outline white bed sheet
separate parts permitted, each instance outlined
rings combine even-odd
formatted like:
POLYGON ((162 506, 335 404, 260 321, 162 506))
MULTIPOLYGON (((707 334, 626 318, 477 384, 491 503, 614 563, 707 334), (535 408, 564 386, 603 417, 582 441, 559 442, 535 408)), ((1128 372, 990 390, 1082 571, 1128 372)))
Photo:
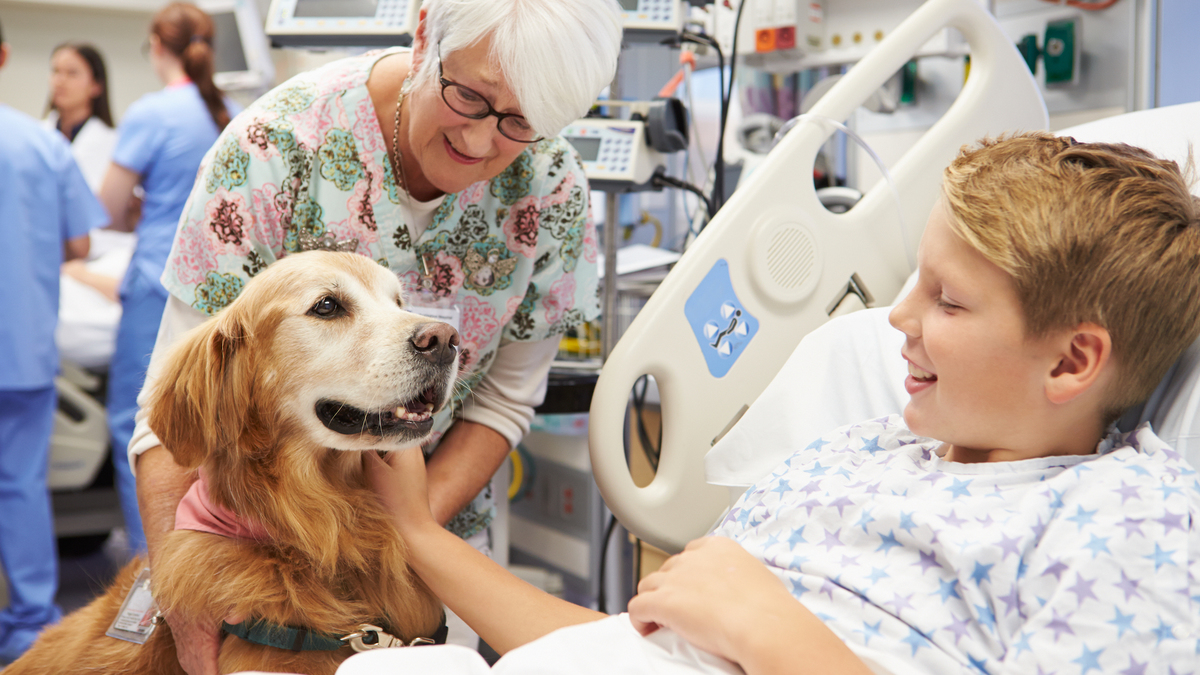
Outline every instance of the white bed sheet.
MULTIPOLYGON (((62 359, 86 368, 97 370, 107 368, 115 350, 115 338, 121 315, 121 304, 111 300, 97 289, 64 274, 60 274, 59 318, 55 338, 62 359)), ((89 271, 119 280, 123 278, 132 256, 136 241, 134 234, 98 229, 90 232, 91 248, 86 266, 89 271)))
POLYGON ((626 613, 598 621, 561 629, 507 654, 490 669, 480 655, 468 649, 452 645, 373 651, 355 655, 343 663, 337 671, 338 675, 380 675, 384 673, 420 672, 471 675, 491 673, 495 675, 636 675, 733 675, 742 673, 741 669, 727 661, 695 648, 673 632, 663 629, 643 638, 633 628, 626 613))

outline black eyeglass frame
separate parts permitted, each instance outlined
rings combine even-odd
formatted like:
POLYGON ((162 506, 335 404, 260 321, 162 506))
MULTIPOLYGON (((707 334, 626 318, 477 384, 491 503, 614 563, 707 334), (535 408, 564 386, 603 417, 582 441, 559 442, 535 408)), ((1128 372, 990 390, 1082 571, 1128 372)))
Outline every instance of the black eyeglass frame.
POLYGON ((494 115, 497 119, 496 127, 499 133, 506 138, 515 142, 529 144, 541 141, 545 137, 539 137, 529 140, 515 138, 504 132, 500 125, 507 118, 518 118, 525 119, 523 115, 507 113, 502 113, 494 109, 490 102, 485 96, 466 86, 450 80, 444 77, 443 63, 440 54, 440 41, 437 48, 439 75, 439 81, 442 87, 441 92, 443 100, 450 109, 457 114, 466 118, 480 120, 494 115), (484 113, 465 113, 455 108, 446 95, 446 89, 453 86, 466 91, 483 102, 487 109, 484 113))

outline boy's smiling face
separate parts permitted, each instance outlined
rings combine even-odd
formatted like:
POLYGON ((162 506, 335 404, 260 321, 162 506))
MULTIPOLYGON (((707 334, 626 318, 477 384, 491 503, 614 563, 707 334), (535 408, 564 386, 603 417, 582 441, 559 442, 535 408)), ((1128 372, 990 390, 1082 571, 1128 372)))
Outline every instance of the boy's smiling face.
POLYGON ((1028 430, 1040 425, 1018 423, 1037 419, 1044 408, 1046 379, 1058 360, 1050 340, 1027 339, 1022 311, 1011 277, 969 245, 951 229, 947 207, 939 199, 926 226, 918 254, 919 280, 913 291, 890 313, 890 323, 907 335, 902 353, 909 365, 910 374, 904 384, 911 398, 903 413, 907 424, 913 432, 949 443, 947 458, 957 461, 992 461, 1022 457, 1039 442, 1028 430))

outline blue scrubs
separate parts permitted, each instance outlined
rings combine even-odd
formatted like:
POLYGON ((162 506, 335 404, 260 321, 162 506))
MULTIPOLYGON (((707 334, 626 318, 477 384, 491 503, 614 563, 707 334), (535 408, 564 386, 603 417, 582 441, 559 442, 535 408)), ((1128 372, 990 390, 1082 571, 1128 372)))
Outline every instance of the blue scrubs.
POLYGON ((0 107, 0 225, 0 287, 7 289, 0 331, 0 559, 7 577, 10 605, 0 612, 0 664, 23 653, 43 625, 58 619, 61 613, 53 601, 57 590, 57 561, 51 504, 47 484, 48 454, 56 402, 53 380, 59 365, 54 337, 59 303, 59 275, 65 241, 83 236, 91 229, 107 224, 108 216, 90 191, 61 134, 42 129, 37 121, 6 106, 0 107))
MULTIPOLYGON (((195 84, 185 83, 146 95, 130 106, 118 128, 118 139, 112 162, 139 174, 145 192, 142 213, 137 229, 138 243, 120 290, 122 316, 118 329, 115 352, 110 366, 107 406, 117 485, 130 542, 135 552, 145 552, 146 544, 137 503, 135 480, 129 465, 127 449, 135 428, 136 400, 144 381, 168 294, 159 281, 171 249, 178 222, 197 175, 203 157, 220 134, 195 84)), ((232 116, 237 111, 229 100, 225 103, 232 116)))

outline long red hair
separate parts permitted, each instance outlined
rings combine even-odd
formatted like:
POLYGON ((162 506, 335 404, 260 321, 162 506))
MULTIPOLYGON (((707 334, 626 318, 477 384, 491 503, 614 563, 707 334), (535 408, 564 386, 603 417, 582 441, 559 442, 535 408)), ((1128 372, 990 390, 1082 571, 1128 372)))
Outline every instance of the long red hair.
POLYGON ((223 99, 223 94, 213 81, 214 67, 213 43, 215 28, 212 18, 205 12, 192 4, 183 2, 172 2, 158 11, 152 19, 150 32, 158 38, 163 47, 180 59, 186 74, 197 87, 218 129, 222 131, 231 119, 223 99))

